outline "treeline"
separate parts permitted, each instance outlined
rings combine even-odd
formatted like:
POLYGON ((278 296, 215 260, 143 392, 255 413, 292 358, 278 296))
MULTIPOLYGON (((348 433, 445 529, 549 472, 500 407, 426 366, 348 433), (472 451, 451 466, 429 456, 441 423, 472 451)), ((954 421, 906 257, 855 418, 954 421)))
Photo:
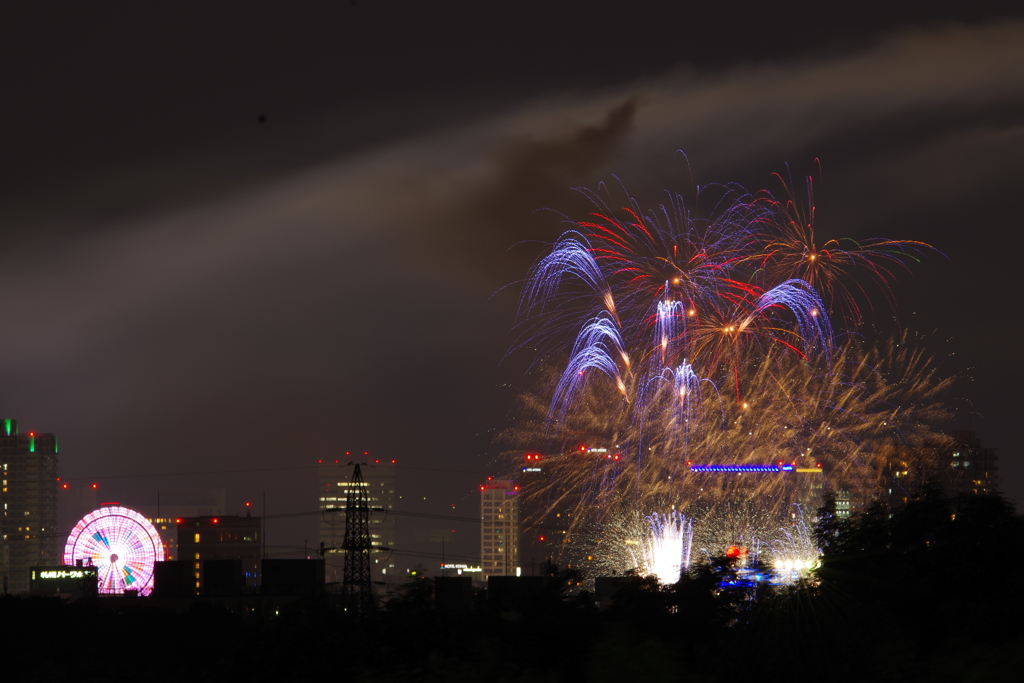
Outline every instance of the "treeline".
POLYGON ((315 599, 298 603, 271 620, 248 619, 205 604, 180 615, 141 606, 116 612, 97 604, 67 604, 50 599, 0 599, 0 634, 7 672, 25 672, 4 680, 107 680, 113 676, 155 681, 486 681, 490 682, 661 681, 708 682, 752 678, 759 681, 963 681, 1014 680, 1024 663, 1022 572, 1024 522, 1005 500, 995 495, 950 499, 930 488, 904 507, 891 511, 878 506, 845 521, 823 508, 815 535, 823 553, 820 566, 801 584, 778 588, 739 580, 733 559, 713 558, 667 588, 641 576, 624 578, 609 605, 596 605, 594 594, 579 589, 580 575, 551 568, 540 590, 499 601, 480 593, 459 609, 442 609, 434 600, 434 581, 418 578, 374 614, 356 618, 315 599))

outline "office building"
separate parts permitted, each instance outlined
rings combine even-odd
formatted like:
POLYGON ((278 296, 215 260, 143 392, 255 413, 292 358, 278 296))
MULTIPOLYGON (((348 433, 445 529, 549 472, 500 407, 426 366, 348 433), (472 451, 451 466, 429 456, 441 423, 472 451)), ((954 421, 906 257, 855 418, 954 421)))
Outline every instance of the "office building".
POLYGON ((189 561, 196 594, 202 594, 204 586, 204 563, 208 561, 240 561, 246 587, 253 588, 259 584, 259 564, 262 554, 261 517, 224 516, 210 517, 176 518, 178 561, 189 561))
POLYGON ((542 575, 547 561, 557 561, 573 515, 569 502, 573 497, 561 495, 564 493, 550 474, 550 467, 557 464, 559 458, 576 457, 575 454, 547 455, 535 452, 524 454, 517 479, 519 487, 518 499, 520 532, 519 559, 524 575, 542 575))
POLYGON ((0 515, 0 591, 16 594, 27 593, 30 588, 30 572, 32 566, 52 566, 60 564, 63 545, 59 527, 58 492, 58 447, 56 435, 33 432, 19 433, 17 420, 4 419, 0 421, 0 515))
POLYGON ((520 534, 518 488, 511 479, 494 479, 489 477, 486 483, 480 485, 481 552, 482 580, 486 581, 491 576, 519 576, 522 572, 519 557, 519 538, 520 534))
POLYGON ((134 506, 157 530, 163 542, 166 561, 179 560, 177 528, 176 520, 180 518, 221 517, 226 514, 226 490, 222 488, 206 488, 202 489, 162 489, 155 492, 151 504, 142 504, 134 506))
MULTIPOLYGON (((342 458, 318 461, 317 503, 321 511, 318 542, 324 550, 325 569, 327 582, 332 584, 342 582, 344 562, 342 546, 344 541, 346 518, 345 509, 350 489, 353 469, 351 452, 342 458)), ((395 517, 393 513, 396 500, 395 470, 397 462, 393 459, 370 459, 368 453, 362 453, 360 464, 364 490, 371 509, 370 534, 373 547, 381 549, 370 554, 374 581, 386 582, 389 574, 394 574, 395 563, 391 554, 395 541, 395 517)))
POLYGON ((789 514, 791 521, 797 521, 802 512, 805 521, 810 521, 815 517, 819 508, 823 505, 825 497, 825 480, 823 469, 818 462, 811 466, 795 466, 791 476, 787 479, 788 489, 789 514))

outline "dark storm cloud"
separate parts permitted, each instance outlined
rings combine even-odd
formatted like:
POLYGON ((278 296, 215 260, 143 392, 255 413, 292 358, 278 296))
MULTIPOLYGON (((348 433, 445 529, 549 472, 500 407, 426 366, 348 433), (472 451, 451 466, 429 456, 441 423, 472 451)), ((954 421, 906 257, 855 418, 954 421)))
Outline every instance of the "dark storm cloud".
MULTIPOLYGON (((972 356, 979 411, 988 416, 982 437, 1010 454, 1013 418, 1024 406, 1004 385, 1024 382, 1015 347, 1020 324, 1006 319, 998 296, 1008 270, 989 266, 991 257, 1021 252, 1015 196, 1023 177, 1024 24, 1008 23, 903 34, 854 55, 762 64, 716 72, 684 71, 583 97, 549 98, 484 120, 381 147, 198 203, 139 217, 76 229, 73 210, 59 225, 36 224, 36 241, 0 253, 0 286, 8 321, 0 341, 0 413, 61 434, 69 477, 121 469, 127 472, 263 466, 303 461, 356 444, 402 455, 407 463, 486 468, 487 433, 501 424, 504 398, 493 390, 514 312, 514 296, 487 301, 537 253, 532 244, 508 256, 504 251, 520 240, 553 240, 563 227, 546 206, 578 218, 584 210, 569 187, 611 180, 616 173, 646 206, 659 201, 662 188, 686 190, 687 163, 675 150, 685 149, 698 183, 738 180, 756 188, 788 160, 800 167, 821 156, 825 172, 817 196, 822 230, 926 239, 953 258, 929 260, 901 291, 906 309, 957 338, 961 355, 972 356), (989 330, 990 321, 1003 321, 1000 335, 989 330)), ((439 496, 463 496, 475 474, 437 483, 439 496)), ((278 509, 307 509, 303 482, 294 483, 278 509)), ((224 480, 234 496, 283 482, 224 480)))

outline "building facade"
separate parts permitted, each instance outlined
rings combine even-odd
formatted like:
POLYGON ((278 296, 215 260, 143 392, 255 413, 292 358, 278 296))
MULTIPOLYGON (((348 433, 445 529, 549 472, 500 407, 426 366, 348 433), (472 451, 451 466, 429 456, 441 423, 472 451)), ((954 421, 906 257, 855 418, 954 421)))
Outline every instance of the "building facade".
POLYGON ((142 504, 134 506, 157 530, 163 542, 166 561, 179 560, 177 522, 178 518, 223 517, 226 512, 226 490, 222 488, 205 488, 203 489, 168 489, 158 490, 155 495, 155 504, 142 504))
POLYGON ((519 501, 519 487, 510 479, 494 479, 489 477, 486 483, 480 485, 481 553, 482 580, 486 581, 491 576, 518 576, 522 574, 519 555, 520 543, 519 501))
MULTIPOLYGON (((344 540, 346 521, 345 509, 350 489, 353 467, 349 459, 351 455, 347 453, 345 459, 318 461, 317 503, 321 514, 319 526, 319 543, 324 550, 326 580, 330 584, 343 581, 344 558, 342 547, 344 540)), ((396 460, 369 459, 360 462, 364 490, 371 509, 370 532, 372 545, 379 550, 371 554, 371 567, 374 581, 387 581, 388 575, 394 573, 395 564, 391 552, 395 543, 395 517, 393 513, 396 499, 396 460)))
POLYGON ((996 449, 984 447, 973 431, 959 431, 951 433, 954 442, 947 462, 945 488, 950 495, 980 495, 998 492, 998 472, 996 449))
POLYGON ((196 595, 203 593, 204 581, 204 563, 208 561, 232 560, 241 562, 246 587, 254 588, 260 584, 259 569, 262 552, 261 517, 222 516, 214 517, 196 517, 176 518, 178 560, 189 562, 196 595))
POLYGON ((2 419, 0 423, 0 516, 0 591, 16 594, 27 593, 30 588, 31 566, 51 566, 60 564, 64 540, 61 536, 58 502, 58 446, 56 435, 33 432, 20 433, 15 419, 2 419))
POLYGON ((534 452, 524 454, 517 479, 519 486, 518 502, 519 510, 519 560, 525 575, 541 575, 549 560, 557 563, 574 514, 568 502, 572 497, 563 496, 564 492, 550 476, 549 465, 556 462, 559 458, 576 457, 575 455, 559 454, 549 455, 534 452))
POLYGON ((995 449, 984 447, 973 431, 959 431, 951 433, 948 439, 924 446, 893 445, 882 449, 881 498, 891 509, 905 504, 927 484, 938 485, 947 496, 994 494, 998 491, 998 467, 995 449))

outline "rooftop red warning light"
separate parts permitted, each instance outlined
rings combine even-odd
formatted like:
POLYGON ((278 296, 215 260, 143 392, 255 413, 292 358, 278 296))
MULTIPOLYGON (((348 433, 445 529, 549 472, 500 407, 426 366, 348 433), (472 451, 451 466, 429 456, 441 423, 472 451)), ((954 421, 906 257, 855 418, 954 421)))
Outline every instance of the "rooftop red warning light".
POLYGON ((67 485, 66 483, 62 485, 63 490, 64 489, 68 489, 68 484, 67 485))
POLYGON ((92 487, 93 489, 97 489, 98 488, 98 484, 94 483, 93 482, 92 487))
POLYGON ((180 518, 176 518, 176 520, 175 520, 177 524, 181 524, 183 520, 180 518))
POLYGON ((28 434, 29 437, 35 437, 35 433, 34 431, 30 431, 28 434))
POLYGON ((395 464, 397 460, 393 459, 391 460, 391 464, 395 464))
POLYGON ((215 524, 217 524, 219 522, 218 518, 213 518, 212 522, 215 524))
POLYGON ((318 459, 318 464, 322 464, 322 459, 318 459))
POLYGON ((380 462, 380 461, 378 458, 376 461, 375 459, 375 464, 379 464, 380 462))

